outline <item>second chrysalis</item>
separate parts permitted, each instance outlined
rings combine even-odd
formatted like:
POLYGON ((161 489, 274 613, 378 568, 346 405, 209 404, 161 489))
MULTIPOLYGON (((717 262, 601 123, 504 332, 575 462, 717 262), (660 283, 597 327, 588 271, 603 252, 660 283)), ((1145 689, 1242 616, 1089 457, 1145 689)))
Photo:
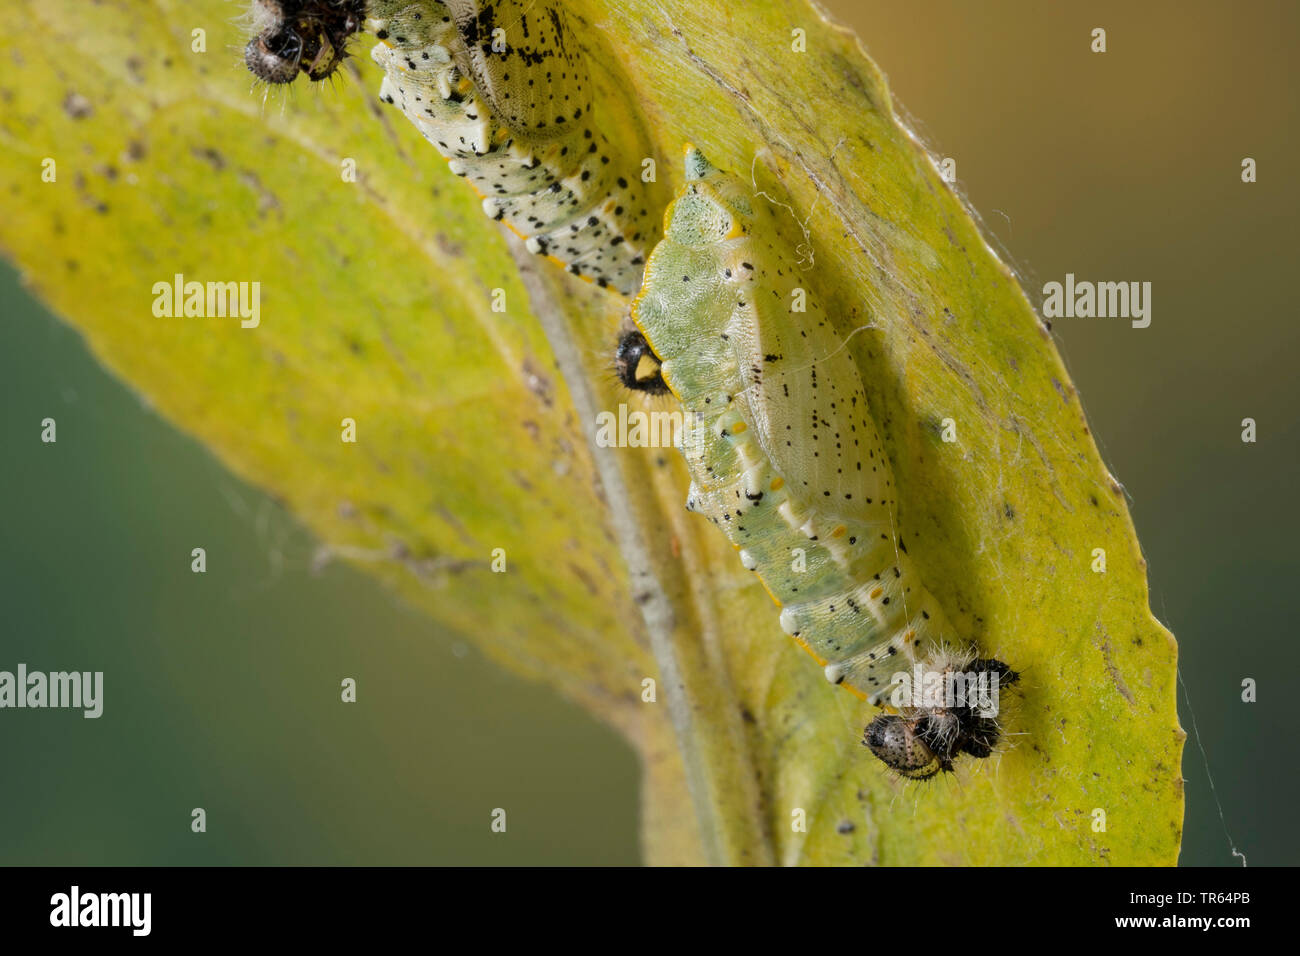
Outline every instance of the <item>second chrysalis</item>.
POLYGON ((823 666, 826 678, 876 705, 895 704, 866 725, 863 742, 878 758, 903 776, 920 780, 952 769, 958 756, 989 757, 1002 737, 997 692, 1019 676, 999 660, 980 657, 969 640, 960 639, 909 557, 896 529, 896 494, 891 466, 870 410, 858 367, 777 238, 780 230, 768 203, 743 181, 716 169, 696 150, 687 148, 685 188, 665 214, 665 237, 654 249, 632 311, 634 323, 660 361, 661 380, 682 404, 684 422, 679 442, 692 479, 686 506, 718 525, 736 547, 743 566, 756 573, 780 608, 780 626, 823 666), (923 675, 923 684, 899 704, 900 673, 923 675), (806 310, 794 313, 789 304, 799 296, 806 310), (798 548, 807 562, 791 561, 798 548))

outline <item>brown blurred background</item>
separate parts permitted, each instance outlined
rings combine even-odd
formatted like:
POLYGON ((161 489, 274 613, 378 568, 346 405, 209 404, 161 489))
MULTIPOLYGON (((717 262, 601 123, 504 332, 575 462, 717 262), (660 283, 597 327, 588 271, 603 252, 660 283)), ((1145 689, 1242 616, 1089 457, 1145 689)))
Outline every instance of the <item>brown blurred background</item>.
MULTIPOLYGON (((1296 178, 1300 6, 1292 3, 1082 3, 823 0, 825 8, 856 31, 889 80, 895 101, 936 155, 954 157, 959 185, 1038 305, 1044 282, 1077 279, 1152 281, 1152 323, 1144 330, 1119 319, 1061 318, 1052 322, 1057 344, 1074 379, 1105 461, 1124 486, 1149 569, 1152 610, 1179 638, 1181 671, 1228 828, 1252 864, 1300 864, 1300 829, 1294 811, 1300 752, 1293 698, 1300 661, 1294 623, 1297 535, 1297 346, 1300 342, 1294 289, 1300 186, 1296 178), (1242 444, 1240 422, 1249 416, 1258 422, 1259 442, 1242 444), (1241 681, 1249 676, 1260 684, 1258 703, 1241 702, 1241 681), (1258 182, 1241 183, 1242 158, 1258 161, 1258 182), (1091 31, 1106 29, 1107 53, 1091 53, 1091 31)), ((1185 697, 1180 693, 1180 719, 1189 733, 1183 765, 1187 796, 1183 864, 1233 864, 1185 697)))

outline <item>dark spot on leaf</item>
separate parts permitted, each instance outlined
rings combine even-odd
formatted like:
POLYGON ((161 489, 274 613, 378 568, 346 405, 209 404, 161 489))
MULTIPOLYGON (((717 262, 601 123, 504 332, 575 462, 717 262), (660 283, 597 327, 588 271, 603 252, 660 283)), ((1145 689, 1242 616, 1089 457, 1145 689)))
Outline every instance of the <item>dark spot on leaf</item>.
POLYGON ((84 96, 75 92, 69 92, 65 97, 62 104, 63 109, 68 116, 75 120, 85 119, 93 114, 94 110, 89 100, 84 96))

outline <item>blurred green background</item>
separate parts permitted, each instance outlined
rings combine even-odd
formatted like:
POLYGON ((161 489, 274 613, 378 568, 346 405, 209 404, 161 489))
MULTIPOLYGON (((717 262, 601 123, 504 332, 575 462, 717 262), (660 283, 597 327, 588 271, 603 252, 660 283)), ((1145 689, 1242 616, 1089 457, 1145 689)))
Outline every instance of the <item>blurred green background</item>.
MULTIPOLYGON (((1 275, 4 466, 0 471, 0 668, 108 670, 105 717, 95 722, 70 711, 0 713, 0 863, 93 864, 206 863, 633 863, 638 861, 636 760, 612 732, 544 689, 503 674, 347 565, 315 566, 316 544, 278 504, 238 481, 92 362, 78 336, 31 302, 8 268, 1 275), (358 678, 359 703, 339 704, 341 677, 358 678), (58 419, 58 444, 36 442, 44 416, 58 419), (206 808, 209 833, 190 833, 188 808, 206 808), (206 546, 208 574, 190 574, 188 553, 206 546), (507 809, 508 833, 490 832, 492 808, 507 809)), ((1290 623, 1296 561, 1296 312, 1289 289, 1296 252, 1297 74, 1292 66, 1300 15, 1293 5, 972 3, 823 1, 833 15, 856 28, 916 131, 938 155, 955 158, 958 181, 1037 304, 1044 282, 1078 279, 1152 281, 1152 326, 1138 331, 1120 319, 1056 319, 1053 328, 1107 463, 1125 487, 1150 570, 1153 610, 1180 638, 1182 672, 1229 830, 1252 864, 1300 863, 1300 827, 1292 810, 1298 752, 1287 684, 1300 662, 1290 623), (1244 156, 1259 161, 1259 182, 1240 183, 1244 156), (1259 702, 1240 702, 1244 677, 1260 681, 1259 702), (1259 422, 1258 444, 1240 442, 1243 417, 1259 422), (1092 28, 1106 28, 1108 53, 1089 52, 1092 28)), ((1179 704, 1188 739, 1184 864, 1234 865, 1185 700, 1179 704)))
POLYGON ((5 314, 3 354, 5 463, 0 480, 0 579, 5 583, 0 669, 105 670, 104 715, 85 720, 79 711, 4 710, 0 721, 0 864, 333 863, 384 864, 633 863, 638 860, 635 757, 612 732, 547 690, 505 674, 348 565, 332 561, 314 571, 317 544, 281 506, 229 475, 201 446, 156 417, 142 401, 94 364, 78 335, 24 296, 7 267, 0 285, 5 314), (41 445, 39 422, 47 416, 57 419, 57 443, 41 445), (190 809, 207 810, 208 833, 190 833, 190 809), (190 572, 190 551, 206 547, 207 573, 190 572), (357 680, 357 703, 340 702, 342 678, 357 680), (506 809, 507 832, 491 832, 491 812, 506 809))

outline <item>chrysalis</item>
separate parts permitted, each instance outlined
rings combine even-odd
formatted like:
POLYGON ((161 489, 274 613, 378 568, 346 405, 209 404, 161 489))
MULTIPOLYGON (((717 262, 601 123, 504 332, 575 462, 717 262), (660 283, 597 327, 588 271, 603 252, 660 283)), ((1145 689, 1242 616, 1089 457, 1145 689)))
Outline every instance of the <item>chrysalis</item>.
POLYGON ((640 284, 647 246, 654 236, 653 219, 642 182, 612 161, 617 153, 596 122, 591 103, 592 86, 584 53, 569 27, 561 4, 534 2, 477 3, 461 0, 445 3, 373 2, 366 25, 380 40, 372 55, 386 73, 380 98, 399 107, 449 162, 452 172, 467 179, 483 197, 484 211, 524 238, 530 251, 552 258, 573 273, 630 296, 640 284))
POLYGON ((631 316, 661 363, 659 374, 683 407, 681 446, 692 480, 686 506, 719 525, 736 547, 744 567, 756 572, 780 608, 780 626, 824 666, 825 677, 877 705, 892 702, 898 713, 878 715, 865 730, 864 742, 876 756, 902 775, 919 780, 950 769, 957 754, 988 757, 1000 737, 996 688, 1014 683, 1018 675, 999 660, 979 660, 967 641, 959 640, 915 568, 895 530, 896 497, 891 467, 872 417, 857 367, 811 293, 804 298, 806 312, 790 308, 804 282, 777 239, 779 224, 770 210, 740 179, 715 170, 697 150, 687 148, 685 188, 665 214, 665 237, 654 249, 631 316), (900 703, 895 693, 910 683, 912 692, 900 703))
POLYGON ((344 57, 343 42, 360 27, 359 11, 364 6, 364 28, 379 39, 371 55, 384 71, 380 99, 399 108, 448 161, 452 172, 466 179, 482 197, 484 212, 522 237, 531 252, 547 256, 569 272, 629 296, 640 286, 646 251, 656 236, 656 214, 647 198, 647 185, 625 165, 629 156, 640 162, 648 149, 623 144, 616 150, 593 115, 591 81, 585 51, 570 27, 563 3, 538 0, 369 0, 255 0, 255 35, 245 51, 250 70, 269 82, 288 82, 303 71, 316 80, 332 74, 344 57))

